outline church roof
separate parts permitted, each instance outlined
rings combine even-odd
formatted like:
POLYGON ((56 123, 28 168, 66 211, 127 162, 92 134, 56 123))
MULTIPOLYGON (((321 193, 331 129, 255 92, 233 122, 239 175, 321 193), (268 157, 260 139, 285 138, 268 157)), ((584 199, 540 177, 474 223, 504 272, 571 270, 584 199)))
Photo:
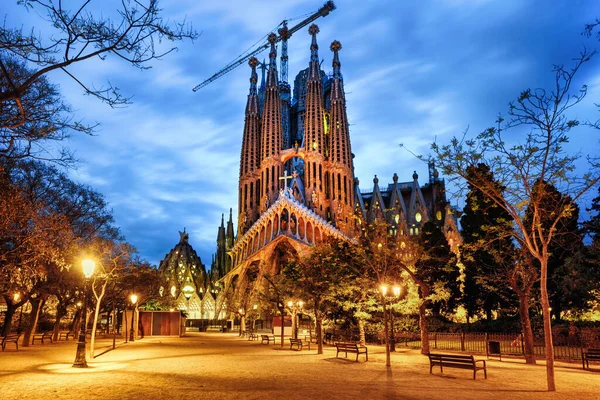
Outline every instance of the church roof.
POLYGON ((198 291, 206 286, 207 277, 205 268, 196 252, 189 243, 189 236, 185 229, 183 232, 179 232, 180 236, 180 241, 165 257, 159 264, 159 270, 171 288, 174 285, 178 293, 187 284, 193 286, 198 291))

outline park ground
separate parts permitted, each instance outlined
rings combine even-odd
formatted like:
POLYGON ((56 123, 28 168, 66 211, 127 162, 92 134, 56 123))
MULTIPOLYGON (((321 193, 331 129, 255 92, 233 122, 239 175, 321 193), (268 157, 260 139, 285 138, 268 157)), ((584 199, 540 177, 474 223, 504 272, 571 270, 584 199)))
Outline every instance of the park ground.
POLYGON ((369 346, 369 361, 354 362, 355 355, 349 355, 349 360, 336 357, 335 347, 326 346, 322 355, 317 355, 316 346, 300 352, 278 345, 266 345, 240 338, 235 333, 189 333, 183 337, 149 337, 130 343, 118 343, 115 350, 111 349, 112 340, 100 340, 95 354, 102 353, 93 360, 88 359, 89 369, 78 369, 70 367, 75 356, 76 341, 64 341, 15 350, 10 344, 0 356, 0 399, 140 399, 286 399, 552 399, 600 399, 600 365, 595 365, 593 371, 583 371, 580 363, 559 363, 556 369, 557 393, 546 392, 545 366, 541 363, 532 367, 517 359, 488 360, 488 380, 484 379, 482 371, 478 372, 476 381, 472 379, 472 371, 449 369, 442 375, 437 367, 430 376, 428 359, 416 350, 401 348, 392 355, 392 369, 386 372, 384 346, 369 346))

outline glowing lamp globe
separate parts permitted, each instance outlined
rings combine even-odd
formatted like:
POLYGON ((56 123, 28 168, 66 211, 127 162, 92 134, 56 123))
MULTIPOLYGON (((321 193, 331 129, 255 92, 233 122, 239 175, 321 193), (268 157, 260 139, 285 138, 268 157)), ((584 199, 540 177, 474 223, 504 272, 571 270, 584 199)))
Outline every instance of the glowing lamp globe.
POLYGON ((395 297, 399 297, 400 295, 400 291, 401 291, 400 287, 396 286, 393 287, 393 292, 395 297))
POLYGON ((130 297, 132 304, 136 305, 138 298, 138 296, 134 294, 133 293, 130 297))
POLYGON ((386 285, 382 285, 380 289, 381 289, 381 292, 383 296, 386 296, 387 292, 387 288, 388 289, 386 285))
POLYGON ((86 279, 87 277, 88 279, 93 275, 95 267, 95 263, 94 261, 89 259, 86 259, 82 261, 83 272, 86 279))

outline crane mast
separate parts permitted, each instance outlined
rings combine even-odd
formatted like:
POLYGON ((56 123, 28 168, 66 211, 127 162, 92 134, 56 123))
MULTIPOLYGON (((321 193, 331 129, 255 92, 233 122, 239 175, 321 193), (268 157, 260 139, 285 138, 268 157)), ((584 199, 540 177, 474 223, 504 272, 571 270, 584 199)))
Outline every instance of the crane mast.
MULTIPOLYGON (((327 1, 321 8, 299 23, 291 28, 287 29, 287 21, 283 21, 283 27, 278 31, 279 35, 277 37, 276 42, 283 41, 282 45, 281 68, 281 80, 287 83, 287 40, 297 31, 319 18, 327 15, 336 8, 333 1, 327 1)), ((270 44, 266 42, 244 56, 233 61, 212 76, 193 88, 192 90, 195 92, 221 77, 241 65, 248 61, 251 57, 255 56, 268 48, 270 44)))

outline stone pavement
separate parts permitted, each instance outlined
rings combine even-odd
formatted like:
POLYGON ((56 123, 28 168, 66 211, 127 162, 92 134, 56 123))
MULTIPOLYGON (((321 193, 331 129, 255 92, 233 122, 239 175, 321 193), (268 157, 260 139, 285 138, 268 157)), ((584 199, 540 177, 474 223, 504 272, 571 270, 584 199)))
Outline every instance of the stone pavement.
MULTIPOLYGON (((323 355, 317 355, 315 350, 298 352, 272 345, 261 345, 259 341, 248 341, 230 333, 193 333, 181 338, 153 337, 118 346, 90 361, 88 370, 71 368, 77 343, 73 341, 35 346, 16 351, 10 346, 0 356, 0 399, 158 399, 356 399, 571 399, 600 399, 600 366, 596 366, 596 372, 583 371, 580 364, 561 364, 557 369, 558 393, 545 392, 545 365, 527 366, 519 360, 488 361, 488 380, 479 372, 477 381, 472 380, 472 372, 467 370, 447 370, 443 376, 436 370, 430 376, 427 358, 415 351, 401 348, 392 357, 392 370, 386 372, 384 348, 380 346, 369 346, 369 362, 356 362, 335 358, 335 348, 326 347, 323 355)), ((96 355, 109 347, 109 340, 101 340, 96 355)))

